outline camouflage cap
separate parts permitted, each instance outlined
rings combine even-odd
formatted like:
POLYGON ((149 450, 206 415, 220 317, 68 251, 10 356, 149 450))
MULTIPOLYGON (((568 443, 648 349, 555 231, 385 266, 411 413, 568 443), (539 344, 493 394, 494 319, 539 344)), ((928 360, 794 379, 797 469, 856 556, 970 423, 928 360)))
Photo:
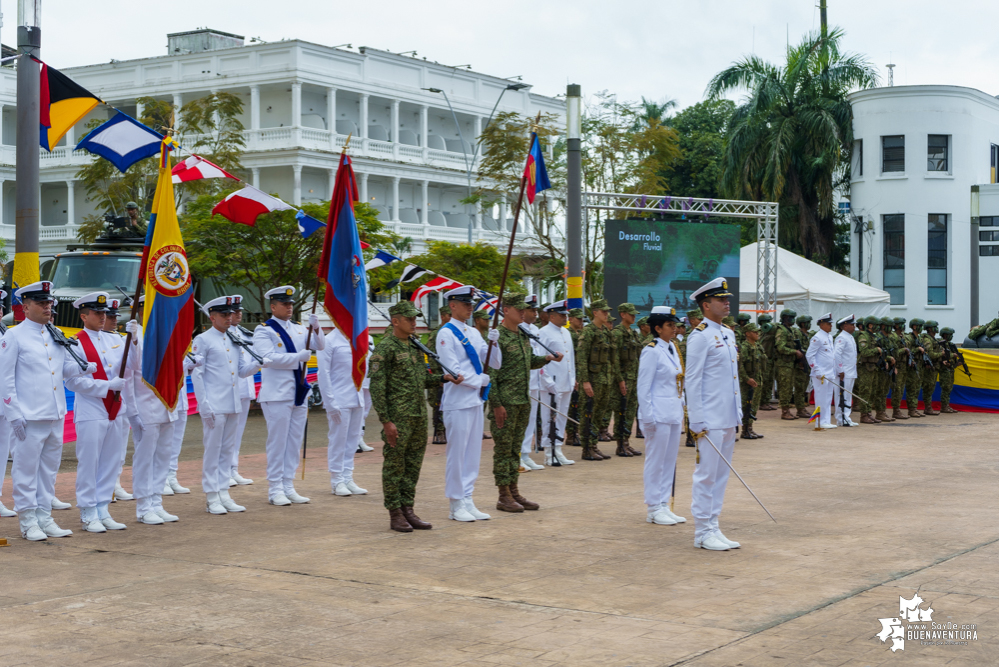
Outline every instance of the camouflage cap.
POLYGON ((937 321, 933 320, 927 320, 924 326, 928 329, 932 328, 936 328, 939 326, 937 321))
POLYGON ((764 314, 760 315, 757 319, 758 324, 764 324, 769 323, 773 321, 773 317, 769 314, 764 314))
POLYGON ((743 332, 746 333, 754 332, 759 333, 761 330, 759 326, 755 323, 749 322, 743 328, 743 332))
POLYGON ((584 317, 584 312, 582 308, 573 308, 568 311, 568 316, 571 317, 581 319, 584 317))
POLYGON ((636 315, 638 312, 637 308, 631 303, 626 302, 619 305, 617 309, 619 313, 624 313, 636 315))
POLYGON ((599 299, 591 302, 590 307, 592 311, 600 310, 609 311, 611 310, 605 299, 599 299))
POLYGON ((909 327, 921 327, 926 323, 920 318, 912 318, 909 322, 909 327))
POLYGON ((722 319, 722 324, 730 326, 730 327, 735 325, 735 321, 733 317, 731 316, 727 316, 722 319))
POLYGON ((525 299, 526 294, 522 292, 506 292, 502 297, 502 305, 512 307, 518 309, 522 309, 526 308, 525 299))
POLYGON ((639 327, 646 325, 648 322, 648 316, 644 316, 644 317, 638 319, 636 323, 639 327))
POLYGON ((400 301, 389 308, 389 312, 390 316, 414 317, 418 316, 420 312, 411 301, 406 300, 404 301, 400 301))
POLYGON ((444 315, 452 316, 452 312, 449 305, 444 305, 439 308, 439 314, 443 316, 444 315))
POLYGON ((752 317, 747 313, 739 313, 736 317, 736 321, 742 324, 748 323, 752 317))
POLYGON ((699 309, 688 310, 686 314, 688 318, 692 318, 703 319, 703 312, 699 309))
POLYGON ((484 310, 478 310, 473 313, 473 320, 479 320, 477 319, 486 320, 490 320, 490 315, 484 310))
POLYGON ((796 311, 790 309, 786 309, 781 312, 779 316, 782 321, 789 318, 793 320, 797 315, 796 311))
POLYGON ((941 336, 942 335, 952 335, 956 332, 950 327, 943 327, 940 331, 941 336))

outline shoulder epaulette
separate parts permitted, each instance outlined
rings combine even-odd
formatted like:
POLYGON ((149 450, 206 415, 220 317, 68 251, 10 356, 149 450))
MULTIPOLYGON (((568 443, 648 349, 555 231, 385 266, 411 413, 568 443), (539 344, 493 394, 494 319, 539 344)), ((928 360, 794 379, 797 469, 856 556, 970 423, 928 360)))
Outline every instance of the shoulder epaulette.
POLYGON ((268 321, 263 321, 265 322, 261 323, 261 326, 269 326, 268 321))
POLYGON ((653 347, 653 349, 656 345, 656 339, 654 339, 646 346, 653 347))
POLYGON ((706 329, 707 327, 706 323, 702 322, 696 327, 695 328, 696 331, 702 331, 706 329))

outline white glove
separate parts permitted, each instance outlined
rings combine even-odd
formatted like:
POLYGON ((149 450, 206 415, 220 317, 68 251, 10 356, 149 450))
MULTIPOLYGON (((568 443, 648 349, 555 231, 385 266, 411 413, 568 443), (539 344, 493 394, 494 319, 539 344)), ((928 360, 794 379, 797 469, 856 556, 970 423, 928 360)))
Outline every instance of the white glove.
POLYGON ((269 367, 273 362, 273 360, 269 357, 263 357, 261 364, 260 363, 261 367, 269 367))
POLYGON ((494 342, 498 341, 499 335, 498 328, 494 328, 489 330, 487 337, 490 342, 494 342))
POLYGON ((201 414, 202 423, 210 429, 214 429, 215 425, 215 414, 208 412, 201 414))
POLYGON ((706 431, 707 428, 705 423, 701 422, 691 423, 689 426, 690 431, 695 434, 701 433, 702 431, 706 431))
POLYGON ((192 368, 196 368, 200 367, 204 365, 205 357, 197 353, 194 357, 192 368))
POLYGON ((327 413, 332 424, 340 424, 342 420, 342 415, 340 409, 334 406, 327 408, 327 413))
POLYGON ((128 420, 133 432, 133 437, 137 442, 142 436, 144 427, 143 423, 138 415, 128 416, 128 420))
POLYGON ((319 322, 318 315, 314 313, 309 315, 308 323, 309 327, 318 331, 319 327, 319 322))
POLYGON ((139 325, 134 318, 127 323, 125 328, 126 332, 134 335, 138 334, 139 325))
POLYGON ((18 418, 10 422, 10 424, 14 434, 20 442, 26 440, 26 434, 25 430, 26 422, 23 418, 18 418))
POLYGON ((297 361, 302 362, 307 362, 311 359, 312 351, 308 350, 304 350, 297 353, 298 355, 297 361))
POLYGON ((92 374, 96 372, 97 368, 97 367, 96 363, 92 362, 88 363, 87 368, 84 372, 86 374, 92 374))
POLYGON ((120 377, 116 377, 108 381, 108 387, 109 391, 120 392, 124 388, 125 384, 125 379, 120 377))

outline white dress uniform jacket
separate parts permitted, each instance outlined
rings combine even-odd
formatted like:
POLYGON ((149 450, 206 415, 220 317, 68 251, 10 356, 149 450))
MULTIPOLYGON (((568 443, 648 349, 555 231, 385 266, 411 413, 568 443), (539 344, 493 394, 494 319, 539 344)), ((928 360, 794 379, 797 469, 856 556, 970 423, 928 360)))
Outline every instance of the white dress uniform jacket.
MULTIPOLYGON (((483 373, 477 375, 464 347, 448 326, 441 327, 437 335, 436 350, 442 364, 460 375, 465 377, 459 386, 449 382, 444 384, 441 411, 455 410, 473 407, 482 409, 483 403, 480 397, 480 388, 488 384, 491 378, 486 374, 485 363, 488 345, 476 328, 453 318, 450 323, 455 325, 469 342, 478 357, 483 373)), ((490 359, 490 367, 496 369, 501 368, 502 356, 499 346, 494 346, 490 359)))
POLYGON ((837 370, 834 351, 834 342, 830 333, 820 329, 811 339, 806 355, 806 359, 811 369, 810 374, 814 379, 824 377, 830 380, 836 376, 837 370))
MULTIPOLYGON (((168 410, 161 401, 143 381, 141 368, 143 329, 139 324, 138 332, 131 337, 131 347, 128 352, 129 359, 128 366, 134 368, 131 381, 127 383, 123 392, 125 408, 130 421, 136 416, 144 424, 159 424, 172 423, 178 419, 178 414, 176 410, 168 410), (133 358, 137 365, 133 367, 132 362, 133 358)), ((186 402, 186 390, 182 387, 178 405, 186 402)))
MULTIPOLYGON (((535 369, 530 371, 530 380, 529 391, 536 392, 540 390, 540 369, 535 369)), ((529 339, 533 354, 543 356, 549 354, 539 344, 532 339, 529 339)), ((523 324, 519 325, 529 331, 536 336, 540 334, 540 329, 534 324, 523 324)), ((532 402, 532 405, 538 405, 532 402)), ((531 423, 533 426, 533 419, 531 423)))
POLYGON ((64 418, 67 410, 63 383, 65 379, 84 374, 79 365, 61 345, 56 344, 44 326, 27 319, 19 325, 10 329, 0 342, 0 392, 2 396, 4 413, 8 421, 23 419, 27 421, 50 421, 64 418))
POLYGON ((851 379, 857 378, 857 349, 856 342, 853 336, 844 331, 838 334, 834 341, 834 352, 836 371, 837 374, 842 373, 844 378, 851 379))
MULTIPOLYGON (((264 323, 254 329, 253 344, 255 352, 262 358, 270 357, 272 363, 261 371, 262 378, 258 402, 277 401, 293 401, 295 397, 294 370, 302 365, 297 355, 306 348, 307 326, 290 320, 284 321, 273 318, 287 332, 295 347, 297 353, 290 353, 285 347, 278 333, 274 331, 271 324, 264 323)), ((325 346, 325 335, 313 333, 309 340, 309 350, 322 350, 325 346)))
MULTIPOLYGON (((576 382, 575 359, 571 336, 568 329, 550 323, 540 329, 540 340, 548 347, 565 355, 561 363, 551 363, 539 369, 540 388, 548 393, 558 393, 571 392, 576 382)), ((547 355, 548 351, 543 351, 535 353, 547 355)))
POLYGON ((363 407, 362 392, 356 389, 352 377, 352 357, 350 343, 339 330, 335 328, 326 335, 325 347, 317 353, 318 373, 318 382, 325 405, 343 409, 363 407))
POLYGON ((708 429, 735 428, 741 423, 742 418, 737 351, 734 332, 716 322, 706 319, 687 336, 686 397, 690 424, 704 423, 708 429))
MULTIPOLYGON (((108 420, 109 416, 103 401, 108 392, 108 380, 100 380, 90 375, 80 375, 67 379, 65 383, 66 388, 75 393, 73 423, 95 420, 108 420)), ((101 360, 101 364, 108 379, 118 376, 123 355, 124 339, 115 332, 94 331, 84 328, 76 337, 88 335, 101 360)), ((135 369, 140 365, 133 354, 128 361, 128 368, 135 369)), ((125 410, 123 405, 119 410, 120 419, 125 419, 125 410)), ((125 376, 127 381, 131 375, 127 368, 125 376)), ((81 345, 79 355, 85 357, 81 345)))
POLYGON ((683 371, 679 353, 672 342, 667 343, 660 339, 654 339, 651 344, 645 346, 641 353, 637 381, 638 415, 640 423, 652 423, 681 424, 683 420, 683 397, 679 394, 676 378, 683 371))
MULTIPOLYGON (((256 389, 253 375, 250 375, 240 381, 240 395, 241 399, 252 399, 256 398, 256 389)), ((237 325, 232 325, 229 330, 237 338, 246 342, 252 344, 252 339, 247 339, 237 325)), ((255 361, 247 350, 240 347, 240 354, 244 359, 244 363, 252 363, 255 361)))
POLYGON ((192 383, 200 414, 234 414, 241 411, 241 390, 245 390, 245 379, 252 376, 260 367, 254 360, 247 359, 248 355, 241 354, 242 350, 233 343, 226 334, 212 327, 195 338, 192 344, 192 354, 204 356, 204 363, 191 371, 192 383))

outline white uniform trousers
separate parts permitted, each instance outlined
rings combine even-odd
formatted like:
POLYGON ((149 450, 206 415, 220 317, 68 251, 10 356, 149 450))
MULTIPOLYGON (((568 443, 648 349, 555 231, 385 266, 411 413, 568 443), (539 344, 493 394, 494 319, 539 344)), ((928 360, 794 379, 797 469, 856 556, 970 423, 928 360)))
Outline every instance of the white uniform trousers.
POLYGON ((457 500, 472 496, 476 479, 479 474, 481 458, 484 412, 481 406, 441 411, 447 434, 445 480, 445 494, 448 499, 457 500))
POLYGON ((815 404, 820 410, 818 421, 819 427, 830 427, 833 414, 834 387, 829 379, 821 379, 813 376, 812 381, 814 393, 814 400, 815 404))
MULTIPOLYGON (((536 432, 536 424, 538 412, 538 402, 530 399, 530 409, 531 407, 528 423, 522 444, 521 453, 526 454, 531 453, 533 440, 536 432)), ((529 393, 533 398, 540 399, 540 390, 531 390, 529 393)))
MULTIPOLYGON (((556 410, 564 414, 555 413, 556 434, 564 438, 565 431, 567 420, 566 416, 571 402, 571 391, 554 394, 556 401, 556 410)), ((539 396, 543 403, 540 408, 541 412, 542 428, 542 442, 545 449, 551 449, 549 424, 551 417, 551 398, 552 394, 542 391, 539 396)), ((558 440, 553 444, 559 444, 558 440)))
POLYGON ((841 390, 837 387, 833 387, 833 393, 835 406, 835 412, 837 416, 837 423, 841 425, 845 424, 847 419, 852 411, 851 405, 853 400, 852 392, 857 378, 851 378, 847 377, 842 380, 842 387, 847 391, 842 400, 844 407, 841 407, 840 400, 841 390))
POLYGON ((235 447, 232 454, 231 471, 238 471, 240 449, 243 436, 246 427, 251 398, 243 398, 241 401, 241 407, 240 411, 237 415, 237 421, 235 441, 235 447))
POLYGON ((134 444, 133 463, 133 491, 136 501, 136 512, 138 519, 150 511, 162 508, 162 492, 166 484, 172 452, 174 431, 174 423, 145 424, 142 430, 142 437, 134 444))
POLYGON ((15 511, 19 513, 27 510, 40 509, 51 511, 51 506, 57 474, 61 461, 63 442, 63 419, 52 420, 26 421, 26 437, 23 442, 12 436, 11 442, 14 460, 11 470, 15 511))
POLYGON ((305 405, 295 407, 293 399, 284 401, 268 401, 260 403, 267 426, 266 454, 267 458, 267 476, 269 487, 269 499, 294 489, 293 482, 294 476, 300 461, 300 449, 302 445, 308 413, 305 405))
POLYGON ((328 469, 331 481, 331 487, 335 490, 337 484, 353 481, 354 459, 363 423, 364 408, 360 407, 354 408, 340 408, 341 419, 338 424, 333 423, 327 414, 329 428, 328 433, 328 469))
POLYGON ((0 498, 3 494, 3 487, 5 483, 8 459, 11 453, 13 448, 11 440, 12 436, 9 425, 5 417, 0 416, 0 498))
MULTIPOLYGON (((168 468, 170 472, 175 474, 178 469, 179 455, 181 451, 188 418, 187 409, 181 409, 178 413, 178 419, 172 423, 173 428, 172 439, 170 446, 170 456, 168 468)), ((186 402, 186 395, 182 395, 180 400, 186 402)))
POLYGON ((118 475, 121 456, 120 448, 121 438, 118 426, 119 420, 125 421, 126 417, 122 414, 114 421, 106 420, 88 420, 77 423, 76 455, 78 460, 76 484, 77 507, 84 509, 93 508, 102 503, 110 502, 118 475))
POLYGON ((214 413, 214 428, 209 428, 203 421, 203 441, 204 445, 202 485, 204 493, 216 493, 224 490, 228 490, 232 467, 233 452, 237 447, 237 434, 239 418, 239 413, 214 413))
POLYGON ((645 442, 645 456, 643 477, 645 504, 650 507, 669 503, 673 488, 682 424, 673 424, 650 422, 641 424, 645 442))
MULTIPOLYGON (((358 448, 364 440, 364 431, 366 420, 371 410, 372 406, 371 396, 369 388, 363 387, 362 392, 363 402, 364 406, 363 411, 363 416, 361 422, 361 430, 358 435, 357 442, 358 448)), ((355 452, 357 448, 355 447, 355 452)))
MULTIPOLYGON (((700 460, 696 465, 693 475, 691 512, 695 520, 695 539, 703 537, 719 529, 718 522, 722 507, 730 469, 710 444, 702 438, 697 443, 700 460)), ((707 434, 729 462, 731 462, 738 427, 722 429, 710 429, 707 434)))

